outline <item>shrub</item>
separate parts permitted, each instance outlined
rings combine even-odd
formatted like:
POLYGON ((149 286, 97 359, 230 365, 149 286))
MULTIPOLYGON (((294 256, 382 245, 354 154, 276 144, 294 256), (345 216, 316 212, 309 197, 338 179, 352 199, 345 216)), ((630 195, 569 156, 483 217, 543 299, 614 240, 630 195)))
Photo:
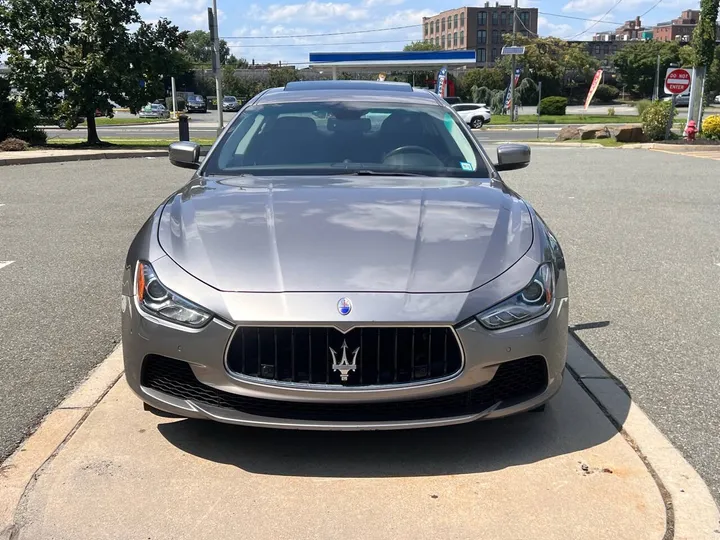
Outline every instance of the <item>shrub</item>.
POLYGON ((712 115, 705 118, 702 124, 702 133, 704 137, 712 139, 720 139, 720 115, 712 115))
POLYGON ((558 96, 552 96, 542 99, 538 108, 538 115, 566 115, 567 98, 558 96))
POLYGON ((20 139, 10 137, 6 139, 0 143, 0 151, 22 151, 28 149, 28 143, 20 139))
POLYGON ((614 107, 609 107, 608 110, 608 116, 613 117, 615 116, 616 112, 614 107))
MULTIPOLYGON (((671 102, 662 100, 652 103, 644 110, 640 118, 642 124, 643 132, 650 140, 659 140, 664 139, 666 127, 670 117, 671 102)), ((673 115, 677 113, 676 109, 673 115)))
POLYGON ((642 116, 643 112, 653 103, 649 100, 641 100, 637 102, 636 102, 635 106, 639 115, 642 116))
POLYGON ((615 87, 610 85, 604 84, 600 84, 597 89, 594 97, 600 101, 604 103, 608 103, 613 101, 619 97, 620 91, 615 87))
POLYGON ((46 132, 40 129, 35 128, 16 133, 17 138, 21 139, 25 141, 32 146, 36 146, 45 145, 47 141, 47 136, 46 132))

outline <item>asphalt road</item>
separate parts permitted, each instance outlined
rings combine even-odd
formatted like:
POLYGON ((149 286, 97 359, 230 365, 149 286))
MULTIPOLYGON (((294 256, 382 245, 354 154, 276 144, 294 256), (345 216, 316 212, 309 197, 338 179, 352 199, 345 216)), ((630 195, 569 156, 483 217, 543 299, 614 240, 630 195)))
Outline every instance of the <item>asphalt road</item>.
POLYGON ((577 332, 605 366, 628 387, 631 395, 705 479, 716 499, 720 501, 720 347, 720 305, 716 299, 720 284, 720 161, 635 149, 533 147, 533 162, 527 169, 503 173, 505 181, 530 200, 556 234, 567 256, 571 299, 571 325, 600 325, 577 332))
MULTIPOLYGON (((717 288, 720 281, 720 195, 717 189, 720 162, 643 150, 552 147, 533 147, 533 162, 529 168, 504 174, 505 180, 535 205, 559 237, 568 260, 571 289, 571 323, 579 329, 578 334, 704 477, 720 501, 720 378, 717 288)), ((119 301, 121 272, 127 245, 148 214, 173 190, 189 178, 189 172, 174 168, 161 158, 5 167, 0 177, 0 261, 16 261, 0 269, 0 296, 11 309, 0 310, 0 460, 6 456, 47 412, 112 349, 119 338, 119 301)))
POLYGON ((120 286, 124 261, 129 243, 146 218, 168 194, 189 179, 190 172, 169 165, 165 159, 133 159, 0 167, 0 261, 15 261, 0 270, 0 388, 0 462, 6 457, 49 410, 113 349, 119 339, 120 286))

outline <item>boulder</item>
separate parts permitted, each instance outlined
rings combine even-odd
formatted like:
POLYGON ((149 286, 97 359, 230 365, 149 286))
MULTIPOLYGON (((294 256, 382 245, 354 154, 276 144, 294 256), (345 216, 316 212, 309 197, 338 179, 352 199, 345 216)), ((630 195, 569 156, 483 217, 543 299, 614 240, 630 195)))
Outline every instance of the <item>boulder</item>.
POLYGON ((580 140, 604 139, 610 137, 610 132, 606 126, 592 126, 588 125, 580 128, 580 140))
POLYGON ((580 139, 580 128, 576 126, 563 126, 560 131, 556 138, 556 142, 558 141, 575 140, 580 139))
POLYGON ((644 142, 646 138, 640 125, 627 124, 627 125, 614 126, 611 131, 613 137, 619 142, 625 143, 636 142, 644 142))

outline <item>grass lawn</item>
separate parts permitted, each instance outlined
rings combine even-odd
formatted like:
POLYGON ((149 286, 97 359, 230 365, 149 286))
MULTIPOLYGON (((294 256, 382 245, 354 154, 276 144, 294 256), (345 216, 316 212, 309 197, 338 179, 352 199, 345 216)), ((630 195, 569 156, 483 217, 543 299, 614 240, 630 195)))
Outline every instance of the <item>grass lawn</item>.
MULTIPOLYGON (((540 116, 540 124, 596 124, 637 123, 641 122, 638 115, 620 115, 616 116, 600 115, 571 115, 553 116, 540 116)), ((511 124, 509 115, 493 115, 490 125, 502 125, 511 124)), ((539 118, 535 115, 519 115, 516 124, 536 124, 539 118)))
MULTIPOLYGON (((145 118, 134 117, 136 118, 117 118, 99 117, 95 119, 98 126, 111 125, 145 124, 173 122, 177 120, 167 119, 145 118)), ((87 126, 86 122, 82 122, 81 126, 87 126)))
MULTIPOLYGON (((166 147, 173 142, 177 142, 177 139, 127 138, 103 138, 101 142, 110 144, 106 147, 98 146, 86 146, 85 139, 55 138, 47 140, 47 145, 56 148, 81 149, 87 148, 91 149, 96 148, 100 149, 106 148, 112 151, 113 147, 120 148, 166 147)), ((203 146, 209 146, 213 144, 215 139, 192 138, 191 140, 203 146)))

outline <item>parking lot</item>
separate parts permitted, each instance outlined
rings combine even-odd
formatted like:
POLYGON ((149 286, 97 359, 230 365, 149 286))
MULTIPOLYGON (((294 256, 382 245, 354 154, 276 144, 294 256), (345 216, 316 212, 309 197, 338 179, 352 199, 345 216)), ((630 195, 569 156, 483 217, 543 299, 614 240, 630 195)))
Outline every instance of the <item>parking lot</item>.
MULTIPOLYGON (((291 522, 309 537, 322 537, 330 526, 345 538, 476 537, 478 528, 495 538, 570 538, 664 538, 667 504, 640 459, 574 379, 568 375, 563 390, 545 414, 413 434, 323 434, 256 431, 188 421, 161 420, 145 412, 121 381, 110 390, 23 503, 21 538, 112 538, 112 527, 124 526, 132 538, 220 537, 229 533, 237 501, 246 501, 258 519, 242 525, 250 537, 292 538, 291 522), (153 497, 173 502, 161 516, 153 512, 153 497), (583 516, 583 522, 558 532, 557 526, 570 516, 583 516), (202 499, 202 512, 173 520, 202 499), (101 498, 92 522, 81 516, 101 498), (107 536, 96 535, 97 519, 109 527, 107 536), (149 523, 163 527, 163 535, 150 535, 149 523), (374 528, 363 528, 372 512, 374 528)), ((717 502, 720 498, 720 369, 718 362, 720 309, 714 293, 720 283, 720 160, 639 149, 533 147, 533 162, 528 169, 503 174, 505 180, 535 206, 562 242, 568 263, 571 292, 571 329, 704 478, 717 502)), ((0 261, 14 261, 0 268, 0 295, 13 309, 0 311, 0 411, 0 461, 9 455, 23 439, 118 343, 120 282, 126 247, 149 213, 191 175, 159 158, 4 167, 0 175, 0 261)), ((629 408, 620 405, 613 419, 622 426, 629 408)))

